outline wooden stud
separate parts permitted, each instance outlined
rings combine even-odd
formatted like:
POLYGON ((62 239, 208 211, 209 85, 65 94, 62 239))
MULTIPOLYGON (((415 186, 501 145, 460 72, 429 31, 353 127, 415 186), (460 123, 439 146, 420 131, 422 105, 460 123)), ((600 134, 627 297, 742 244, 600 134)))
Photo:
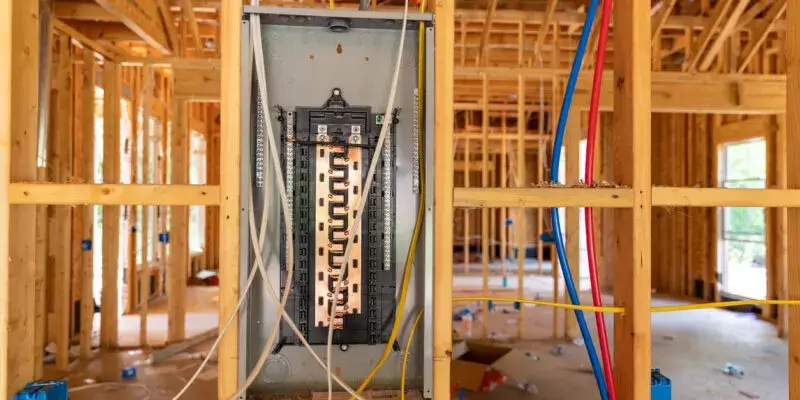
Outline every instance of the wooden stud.
MULTIPOLYGON (((785 44, 787 77, 786 141, 787 160, 797 160, 800 155, 800 60, 796 57, 800 49, 800 4, 795 0, 791 0, 788 5, 787 15, 788 27, 785 44)), ((800 328, 800 307, 791 307, 788 311, 789 341, 788 347, 789 359, 789 400, 800 400, 800 328)), ((800 248, 796 246, 789 246, 787 255, 788 275, 788 299, 800 299, 800 248)), ((787 239, 790 244, 800 242, 800 208, 789 208, 788 213, 787 239)), ((788 162, 786 171, 787 187, 791 189, 800 189, 800 165, 796 162, 788 162)))
MULTIPOLYGON (((140 318, 139 337, 140 346, 149 347, 148 336, 148 317, 151 286, 151 274, 148 244, 152 233, 149 226, 149 216, 154 212, 152 206, 144 206, 143 210, 142 225, 140 229, 142 233, 143 251, 141 270, 139 278, 139 314, 140 318)), ((142 109, 143 171, 143 176, 139 178, 142 184, 149 184, 151 170, 150 165, 152 161, 150 155, 151 143, 150 118, 150 104, 153 91, 153 70, 151 66, 144 66, 142 70, 142 93, 143 105, 142 109)))
MULTIPOLYGON (((127 286, 126 309, 126 313, 133 313, 137 303, 139 295, 138 293, 137 248, 138 237, 137 222, 138 207, 134 205, 127 205, 127 218, 128 216, 127 228, 128 247, 126 277, 127 286)), ((141 82, 138 78, 138 71, 137 67, 130 67, 125 69, 133 73, 131 80, 131 85, 134 97, 130 104, 129 115, 131 115, 131 134, 129 142, 130 184, 138 184, 138 167, 139 163, 138 148, 139 138, 138 140, 139 125, 138 118, 142 100, 142 93, 140 93, 140 88, 141 82)))
MULTIPOLYGON (((118 282, 119 266, 118 262, 119 242, 120 208, 116 206, 103 206, 103 281, 101 301, 101 326, 100 339, 101 347, 105 349, 115 348, 118 343, 118 301, 119 291, 118 282)), ((118 183, 120 179, 120 99, 121 90, 119 65, 106 59, 103 66, 104 101, 103 102, 104 132, 103 183, 118 183)))
MULTIPOLYGON (((719 206, 724 206, 727 204, 719 204, 715 203, 708 211, 708 229, 706 241, 706 245, 708 248, 708 259, 705 272, 706 276, 704 289, 707 301, 719 301, 720 295, 717 284, 718 282, 718 275, 717 271, 718 263, 718 225, 718 214, 720 210, 719 206)), ((709 147, 710 151, 710 168, 707 169, 708 175, 707 179, 710 186, 716 187, 719 183, 718 171, 719 169, 718 161, 720 150, 718 143, 710 143, 709 147)), ((711 120, 711 126, 712 138, 716 135, 722 125, 722 115, 712 115, 711 120)))
MULTIPOLYGON (((501 265, 501 272, 504 279, 507 275, 508 239, 509 226, 506 223, 509 217, 509 209, 503 206, 500 210, 500 224, 501 232, 500 237, 501 245, 500 249, 501 265)), ((501 143, 500 166, 500 188, 506 188, 508 184, 508 141, 504 140, 501 143)), ((507 114, 504 112, 502 117, 501 124, 504 136, 506 134, 507 126, 507 114)))
MULTIPOLYGON (((489 209, 485 208, 481 210, 481 244, 482 248, 481 252, 482 264, 482 296, 489 297, 489 291, 489 253, 489 209)), ((489 156, 488 149, 489 145, 488 140, 488 134, 489 118, 488 109, 485 106, 482 114, 482 128, 483 132, 482 149, 481 185, 484 189, 488 188, 488 178, 489 166, 488 162, 489 156)), ((488 95, 489 92, 488 79, 483 75, 483 102, 484 106, 488 105, 489 100, 488 95)), ((482 335, 485 339, 487 335, 487 318, 483 318, 482 323, 482 335)), ((487 23, 491 23, 487 16, 487 23)), ((493 1, 496 8, 496 0, 493 1)))
MULTIPOLYGON (((779 208, 777 211, 776 221, 777 239, 776 252, 778 256, 776 261, 777 291, 779 299, 789 299, 788 286, 788 253, 789 249, 788 234, 788 208, 779 208)), ((777 118, 778 129, 776 135, 776 151, 775 155, 776 161, 776 183, 779 188, 788 188, 788 183, 787 176, 788 162, 787 119, 786 114, 779 114, 777 118)), ((788 306, 780 306, 778 309, 778 336, 783 338, 787 329, 788 319, 788 306)))
MULTIPOLYGON (((168 342, 175 342, 185 338, 186 298, 187 278, 189 263, 189 248, 188 244, 189 226, 189 210, 187 206, 173 206, 171 210, 169 234, 170 238, 170 252, 167 273, 168 315, 168 342)), ((185 101, 173 100, 172 125, 173 127, 170 140, 171 178, 171 184, 189 184, 189 150, 188 106, 185 101)))
MULTIPOLYGON (((0 122, 2 126, 0 130, 0 304, 4 305, 0 309, 0 399, 9 398, 14 389, 8 386, 12 381, 11 371, 7 368, 9 360, 10 309, 5 305, 11 305, 11 265, 9 244, 10 240, 10 207, 6 187, 10 181, 12 126, 12 103, 14 96, 12 90, 13 58, 15 54, 12 47, 12 30, 13 12, 12 2, 6 1, 0 14, 2 31, 0 33, 0 47, 3 53, 0 57, 0 122)), ((35 373, 31 370, 31 376, 35 373)))
MULTIPOLYGON (((49 234, 48 205, 36 205, 36 218, 35 281, 34 288, 35 294, 34 337, 35 348, 34 357, 35 377, 38 379, 43 377, 44 370, 44 349, 48 340, 48 323, 47 300, 47 273, 49 234)), ((47 167, 39 167, 37 171, 37 177, 39 181, 47 181, 47 167)), ((13 199, 12 183, 9 188, 9 200, 13 199)))
MULTIPOLYGON (((227 319, 234 311, 239 298, 239 265, 240 237, 239 233, 240 179, 241 101, 242 76, 241 71, 241 28, 242 2, 237 0, 223 0, 220 10, 222 31, 220 49, 222 57, 221 92, 221 132, 226 133, 220 137, 220 237, 224 238, 220 243, 219 255, 220 259, 219 266, 220 287, 219 312, 220 320, 227 319)), ((238 319, 235 317, 229 328, 223 335, 218 352, 218 398, 225 400, 237 392, 239 379, 239 338, 238 319)), ((450 218, 451 236, 448 245, 452 245, 452 212, 450 218)), ((449 374, 446 378, 449 383, 449 374)))
MULTIPOLYGON (((539 207, 536 211, 536 222, 537 220, 536 233, 538 274, 543 274, 544 243, 541 236, 544 232, 544 209, 539 207)), ((544 183, 544 160, 546 160, 546 143, 539 140, 537 152, 537 183, 544 183)), ((543 96, 544 88, 540 88, 540 107, 538 115, 538 135, 546 135, 544 123, 545 114, 544 109, 545 105, 543 96)), ((539 85, 544 86, 544 83, 541 79, 539 85)))
MULTIPOLYGON (((471 225, 470 221, 471 211, 470 209, 464 209, 464 248, 463 252, 464 256, 464 275, 468 274, 471 266, 470 258, 471 230, 471 225)), ((471 174, 470 168, 471 160, 471 155, 470 150, 471 148, 469 139, 465 140, 464 165, 464 188, 470 188, 471 174)))
MULTIPOLYGON (((92 336, 94 316, 94 296, 93 291, 94 269, 92 245, 94 225, 94 216, 95 206, 82 206, 84 210, 80 239, 88 241, 88 246, 81 251, 81 279, 80 336, 81 358, 88 360, 92 354, 92 336)), ((82 144, 84 156, 83 180, 88 183, 94 183, 95 179, 95 111, 95 75, 96 71, 95 64, 95 56, 93 52, 85 48, 83 56, 84 61, 82 73, 83 84, 81 102, 82 122, 81 127, 83 138, 82 144)))
POLYGON ((614 224, 616 241, 614 296, 615 305, 626 308, 624 314, 615 316, 615 375, 618 398, 637 400, 650 398, 651 338, 650 322, 651 252, 650 236, 651 232, 651 118, 650 23, 650 4, 635 0, 622 0, 615 6, 614 19, 616 23, 614 39, 615 88, 614 167, 615 182, 633 187, 633 210, 617 210, 614 224))
MULTIPOLYGON (((434 7, 437 23, 435 34, 436 53, 435 88, 436 97, 435 106, 435 129, 437 133, 434 146, 435 176, 434 202, 436 209, 434 216, 434 272, 433 315, 450 315, 452 311, 453 270, 452 266, 453 220, 453 145, 452 132, 454 124, 453 112, 454 70, 454 0, 436 1, 434 7)), ((445 399, 451 396, 450 364, 452 355, 452 318, 433 318, 433 389, 432 398, 445 399)), ((233 118, 240 118, 237 113, 233 118)))
MULTIPOLYGON (((582 112, 573 112, 567 120, 565 143, 566 153, 565 162, 566 166, 566 185, 571 186, 578 183, 580 167, 580 143, 582 136, 582 112)), ((565 236, 566 240, 566 251, 572 277, 572 283, 580 292, 580 242, 579 238, 580 224, 580 210, 574 207, 566 208, 565 236)), ((580 332, 575 314, 571 312, 566 314, 565 323, 565 334, 571 339, 580 337, 580 332)))
MULTIPOLYGON (((82 225, 85 211, 83 207, 73 207, 70 225, 71 234, 70 247, 71 254, 70 267, 71 280, 70 287, 70 301, 72 305, 71 316, 69 320, 69 333, 71 342, 79 341, 79 312, 82 281, 81 250, 82 225)), ((73 133, 70 139, 70 145, 72 149, 71 170, 70 180, 74 181, 82 179, 85 167, 83 145, 84 140, 82 126, 82 94, 83 81, 81 76, 82 58, 75 54, 71 60, 71 73, 73 77, 72 94, 72 100, 73 108, 71 114, 73 133)))
MULTIPOLYGON (((526 83, 525 78, 521 76, 517 78, 518 91, 517 96, 517 134, 516 165, 517 187, 522 187, 527 186, 524 139, 527 126, 527 120, 525 111, 526 99, 526 83)), ((524 283, 527 239, 526 236, 526 211, 522 208, 518 208, 514 223, 516 228, 517 244, 517 277, 518 279, 517 296, 520 300, 525 298, 524 283)), ((521 340, 523 336, 524 307, 521 303, 518 312, 518 336, 521 340)))
MULTIPOLYGON (((161 156, 158 176, 161 184, 167 184, 168 165, 167 161, 169 156, 167 143, 170 138, 170 124, 162 122, 162 130, 159 143, 161 156)), ((159 267, 157 273, 157 291, 159 297, 165 294, 165 273, 167 269, 167 241, 159 241, 159 248, 160 252, 159 263, 159 267)), ((163 90, 164 104, 172 104, 175 100, 172 92, 174 77, 164 77, 163 90)), ((159 233, 168 234, 167 216, 171 213, 170 207, 159 207, 159 233)), ((163 121, 171 121, 173 117, 173 111, 172 107, 165 107, 163 121)))
MULTIPOLYGON (((4 198, 0 215, 1 246, 7 246, 8 250, 0 262, 0 301, 3 305, 0 317, 0 398, 8 398, 35 377, 34 363, 37 346, 34 339, 35 323, 34 319, 36 304, 36 223, 36 207, 12 205, 8 209, 4 198)), ((5 53, 1 59, 3 84, 0 90, 2 94, 3 123, 10 122, 10 134, 8 125, 4 126, 0 148, 8 155, 10 142, 10 156, 0 157, 1 184, 0 190, 5 190, 6 181, 34 181, 38 178, 36 157, 39 102, 38 93, 38 69, 30 66, 39 64, 39 4, 33 1, 17 1, 4 3, 2 48, 5 53)))
MULTIPOLYGON (((69 363, 71 300, 70 292, 71 282, 71 209, 67 206, 53 207, 54 223, 54 231, 51 237, 51 242, 54 246, 53 256, 54 268, 54 293, 56 365, 59 370, 66 371, 69 363)), ((73 131, 72 105, 73 95, 73 71, 70 38, 66 36, 60 36, 57 43, 58 49, 58 62, 56 80, 57 95, 55 102, 56 123, 53 127, 51 144, 53 143, 51 165, 54 179, 59 182, 67 182, 72 176, 71 170, 72 152, 71 146, 73 131)))
MULTIPOLYGON (((560 263, 555 246, 551 244, 550 248, 551 260, 551 270, 553 281, 553 302, 559 302, 559 298, 561 285, 559 279, 561 274, 560 263)), ((551 126, 556 128, 560 115, 560 105, 561 91, 558 78, 553 77, 551 80, 552 89, 551 114, 551 126)), ((561 338, 559 321, 562 314, 566 319, 566 310, 553 309, 553 338, 561 338)), ((558 25, 554 31, 554 50, 552 55, 554 59, 558 56, 558 25)), ((550 226, 550 231, 552 234, 552 226, 550 226)))

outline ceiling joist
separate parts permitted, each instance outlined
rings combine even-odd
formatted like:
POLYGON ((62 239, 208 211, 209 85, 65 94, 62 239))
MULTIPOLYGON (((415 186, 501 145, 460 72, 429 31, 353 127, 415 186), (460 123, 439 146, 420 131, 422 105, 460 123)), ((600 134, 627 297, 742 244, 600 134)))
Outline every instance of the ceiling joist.
POLYGON ((734 28, 748 5, 749 0, 738 0, 730 15, 723 25, 715 40, 711 43, 708 49, 703 56, 698 68, 701 71, 707 71, 716 57, 720 52, 724 45, 734 32, 734 28))
POLYGON ((154 0, 95 0, 98 5, 108 12, 116 17, 126 26, 156 50, 164 54, 172 54, 172 49, 166 36, 164 24, 159 23, 158 15, 152 14, 158 7, 146 7, 154 0), (149 13, 144 10, 154 10, 149 13), (146 3, 140 6, 139 2, 146 3))
POLYGON ((758 50, 766 40, 768 35, 778 20, 785 14, 787 7, 787 0, 779 0, 777 4, 774 4, 767 14, 754 28, 749 41, 742 54, 738 70, 739 73, 743 73, 754 57, 758 50))
POLYGON ((722 24, 734 0, 720 0, 711 12, 711 15, 702 31, 701 35, 695 44, 692 48, 690 61, 686 65, 684 70, 690 71, 695 69, 700 61, 715 32, 722 24))

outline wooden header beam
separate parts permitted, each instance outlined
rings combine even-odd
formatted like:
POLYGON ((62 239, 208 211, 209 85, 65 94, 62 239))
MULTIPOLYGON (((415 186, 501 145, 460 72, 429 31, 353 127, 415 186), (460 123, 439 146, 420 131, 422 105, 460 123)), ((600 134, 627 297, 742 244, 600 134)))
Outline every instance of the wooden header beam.
MULTIPOLYGON (((656 112, 688 113, 745 114, 775 114, 784 112, 786 105, 786 77, 782 75, 723 74, 670 72, 653 72, 651 88, 651 111, 656 112)), ((456 72, 459 77, 479 77, 483 72, 491 78, 512 80, 522 76, 528 79, 549 78, 563 79, 569 72, 563 69, 538 69, 507 67, 478 67, 476 68, 457 68, 456 72)), ((588 108, 591 89, 591 77, 589 72, 581 75, 576 86, 573 107, 588 108)), ((613 72, 608 72, 604 75, 599 107, 604 111, 613 110, 614 83, 613 72)))

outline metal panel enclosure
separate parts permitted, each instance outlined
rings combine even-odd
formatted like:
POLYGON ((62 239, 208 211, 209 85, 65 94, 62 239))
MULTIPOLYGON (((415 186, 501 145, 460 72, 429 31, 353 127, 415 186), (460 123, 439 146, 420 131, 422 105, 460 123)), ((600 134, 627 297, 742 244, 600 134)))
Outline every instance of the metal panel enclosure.
MULTIPOLYGON (((277 143, 281 143, 281 126, 275 106, 293 110, 297 107, 318 107, 325 103, 334 88, 340 88, 349 103, 361 106, 371 106, 374 113, 383 113, 386 107, 400 39, 401 13, 260 7, 245 7, 246 16, 243 21, 243 101, 241 251, 242 290, 254 261, 248 223, 252 199, 258 228, 263 207, 267 214, 267 235, 262 250, 270 281, 277 293, 282 294, 284 282, 280 271, 283 223, 275 173, 269 152, 258 152, 256 124, 255 75, 252 63, 252 39, 263 41, 269 101, 267 107, 277 143), (251 13, 260 13, 262 21, 262 38, 251 38, 247 15, 251 13), (328 28, 331 19, 345 21, 350 28, 345 32, 335 32, 328 28), (257 155, 263 157, 264 175, 256 170, 257 155)), ((395 105, 400 111, 396 132, 392 139, 396 149, 393 176, 396 195, 394 222, 394 270, 398 291, 413 230, 419 195, 413 193, 414 160, 413 113, 417 88, 419 23, 424 21, 426 28, 426 84, 424 129, 426 140, 427 166, 433 166, 433 37, 432 16, 428 14, 409 14, 395 105)), ((327 389, 326 375, 304 348, 293 344, 276 347, 249 393, 268 394, 327 389)), ((270 329, 277 322, 278 307, 264 291, 264 284, 258 276, 251 291, 244 317, 240 319, 240 356, 242 380, 250 372, 263 349, 270 329)), ((430 279, 432 275, 432 209, 433 171, 429 170, 425 179, 428 190, 425 225, 418 246, 407 303, 402 315, 403 326, 396 342, 403 348, 416 312, 422 308, 431 309, 432 297, 430 279)), ((384 347, 383 342, 373 345, 352 345, 345 351, 334 345, 332 368, 351 386, 358 386, 377 361, 384 347)), ((430 397, 432 341, 429 328, 432 316, 426 316, 413 343, 407 371, 407 388, 421 388, 426 397, 430 397)), ((374 388, 398 388, 402 351, 394 351, 370 386, 374 388)), ((324 360, 325 346, 319 345, 313 348, 324 360)), ((388 337, 392 320, 383 327, 388 337)))

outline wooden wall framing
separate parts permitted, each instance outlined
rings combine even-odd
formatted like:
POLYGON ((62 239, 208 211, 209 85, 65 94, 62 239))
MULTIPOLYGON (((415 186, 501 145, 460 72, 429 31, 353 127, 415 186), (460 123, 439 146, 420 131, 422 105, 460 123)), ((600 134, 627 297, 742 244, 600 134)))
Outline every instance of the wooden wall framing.
MULTIPOLYGON (((664 73, 650 72, 650 40, 655 37, 650 25, 650 6, 633 0, 621 0, 616 9, 615 68, 604 86, 603 107, 616 113, 612 153, 634 156, 609 167, 609 175, 629 188, 603 189, 530 188, 522 179, 527 172, 521 160, 528 157, 525 146, 517 145, 516 164, 482 151, 479 173, 515 169, 518 188, 493 190, 490 198, 485 187, 453 190, 454 107, 455 13, 453 0, 437 2, 437 111, 435 215, 436 231, 434 314, 449 316, 452 309, 453 208, 471 206, 483 208, 613 207, 614 240, 623 244, 607 255, 606 264, 616 260, 613 278, 616 304, 625 308, 625 316, 618 316, 616 356, 618 387, 623 398, 637 400, 649 397, 650 340, 649 311, 651 272, 669 292, 687 293, 698 276, 704 280, 703 296, 709 300, 716 297, 704 287, 717 283, 709 270, 661 270, 650 262, 652 230, 659 218, 653 207, 681 207, 683 211, 713 220, 706 208, 728 205, 778 207, 770 216, 777 275, 771 278, 776 298, 800 298, 800 270, 791 266, 800 264, 800 250, 786 245, 800 240, 800 168, 788 162, 799 147, 800 65, 795 57, 787 57, 785 84, 780 78, 730 76, 682 85, 660 80, 664 73), (676 126, 691 126, 696 142, 653 135, 677 152, 713 159, 715 139, 703 144, 699 136, 739 137, 743 129, 765 126, 774 139, 774 188, 762 190, 732 190, 709 188, 713 165, 695 161, 657 177, 650 168, 650 137, 652 111, 730 114, 762 114, 770 117, 728 121, 718 116, 681 115, 658 118, 658 133, 676 126), (676 98, 697 97, 701 103, 690 106, 676 98), (652 181, 662 181, 677 187, 653 187, 652 181)), ((107 217, 118 215, 120 206, 129 204, 185 206, 189 204, 219 205, 219 229, 227 239, 218 245, 221 281, 220 316, 229 315, 238 298, 238 249, 240 94, 240 2, 223 0, 221 97, 223 102, 219 183, 192 187, 159 183, 148 185, 119 185, 119 147, 109 140, 103 185, 70 183, 37 185, 36 136, 38 99, 36 71, 38 40, 35 24, 12 24, 10 20, 28 20, 39 15, 34 2, 8 2, 5 25, 12 33, 4 36, 6 56, 0 59, 2 108, 0 121, 9 121, 0 132, 0 161, 10 159, 0 167, 0 195, 0 343, 0 384, 0 397, 4 398, 37 375, 35 354, 40 348, 34 333, 38 318, 36 302, 37 224, 12 224, 19 219, 37 220, 37 204, 48 204, 65 209, 68 204, 102 203, 107 217)), ((446 398, 450 391, 449 368, 452 334, 450 318, 434 318, 434 398, 446 398)), ((705 259, 716 249, 701 239, 715 236, 706 228, 677 218, 668 229, 678 247, 705 259), (681 232, 689 232, 685 243, 680 240, 681 232)), ((238 331, 229 329, 220 349, 219 398, 225 398, 235 391, 238 381, 238 331)), ((118 115, 121 91, 119 64, 103 60, 106 117, 118 115)), ((800 400, 800 330, 789 328, 790 400, 800 400)), ((797 55, 800 46, 799 3, 791 0, 787 5, 786 54, 797 55)), ((517 86, 519 99, 531 98, 526 86, 539 77, 520 66, 499 71, 517 86)), ((115 309, 114 300, 104 301, 103 346, 115 347, 115 309)), ((747 47, 736 69, 762 74, 771 61, 754 59, 747 47)), ((800 308, 777 307, 776 318, 789 326, 800 327, 800 308)), ((518 123, 515 132, 503 131, 501 143, 525 143, 527 127, 518 123)), ((530 107, 522 100, 512 109, 491 109, 485 99, 480 111, 526 113, 530 107)), ((119 229, 108 235, 109 259, 119 249, 113 243, 119 229)), ((697 62, 700 69, 719 68, 698 55, 697 62)), ((493 226, 489 214, 482 212, 481 227, 493 226)), ((556 94, 560 78, 548 74, 553 90, 556 94)), ((64 344, 64 320, 59 320, 59 343, 64 344)), ((482 123, 484 150, 491 129, 482 123)), ((544 141, 537 137, 533 145, 541 155, 544 141)), ((483 82, 496 71, 481 68, 483 82)), ((56 265, 60 273, 68 273, 68 262, 56 265)), ((116 268, 107 267, 104 280, 111 279, 116 268)), ((717 52, 723 52, 715 40, 709 44, 717 52)), ((66 181, 65 171, 59 171, 57 181, 66 181)), ((466 159, 465 171, 472 167, 473 159, 466 159)), ((109 281, 103 286, 110 291, 116 284, 109 281)), ((517 232, 517 242, 528 234, 517 232)), ((182 118, 180 108, 172 117, 182 118)), ((681 265, 686 259, 670 259, 681 265)), ((482 177, 481 186, 491 185, 482 177)), ((87 297, 84 283, 81 298, 87 297)))

